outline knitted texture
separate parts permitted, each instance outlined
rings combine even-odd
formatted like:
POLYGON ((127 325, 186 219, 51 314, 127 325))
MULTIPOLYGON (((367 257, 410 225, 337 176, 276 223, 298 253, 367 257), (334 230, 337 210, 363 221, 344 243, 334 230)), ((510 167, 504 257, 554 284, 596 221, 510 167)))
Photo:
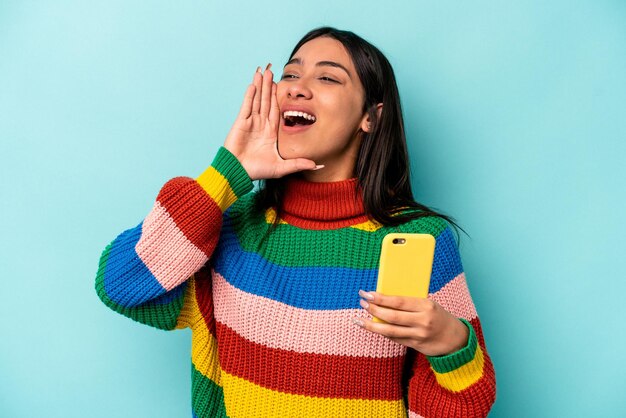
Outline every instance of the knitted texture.
POLYGON ((95 286, 100 299, 110 308, 137 321, 161 329, 190 328, 192 332, 192 409, 193 417, 463 417, 486 416, 495 398, 495 374, 485 346, 478 316, 470 296, 454 236, 446 222, 436 217, 424 217, 396 227, 384 227, 366 217, 355 179, 330 183, 311 183, 293 178, 287 183, 279 225, 272 229, 276 214, 273 209, 261 214, 254 210, 255 197, 249 177, 234 156, 221 147, 212 165, 198 179, 174 178, 163 186, 152 210, 141 224, 120 234, 102 253, 95 286), (381 241, 390 232, 430 233, 437 239, 429 296, 469 326, 469 338, 465 348, 446 356, 428 357, 351 323, 353 317, 372 317, 359 306, 358 290, 375 291, 381 241))

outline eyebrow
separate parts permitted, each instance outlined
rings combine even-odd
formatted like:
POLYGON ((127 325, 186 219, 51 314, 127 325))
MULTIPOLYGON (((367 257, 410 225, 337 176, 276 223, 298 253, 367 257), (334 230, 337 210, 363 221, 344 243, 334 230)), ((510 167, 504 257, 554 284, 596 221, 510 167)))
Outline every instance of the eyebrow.
MULTIPOLYGON (((345 66, 337 62, 331 61, 320 61, 315 64, 316 67, 328 66, 332 67, 339 68, 345 71, 350 78, 351 79, 352 78, 349 71, 348 70, 345 66)), ((298 58, 294 58, 287 62, 284 67, 288 65, 293 64, 302 65, 302 60, 298 58)))

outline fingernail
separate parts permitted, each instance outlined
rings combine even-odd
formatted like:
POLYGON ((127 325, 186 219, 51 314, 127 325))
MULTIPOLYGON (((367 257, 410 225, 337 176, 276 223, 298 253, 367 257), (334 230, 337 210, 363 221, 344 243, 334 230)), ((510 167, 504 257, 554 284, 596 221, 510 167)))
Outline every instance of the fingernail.
POLYGON ((359 290, 359 296, 360 296, 365 299, 370 300, 370 301, 374 299, 374 295, 372 293, 366 292, 362 290, 359 290))
POLYGON ((312 170, 318 170, 325 167, 324 165, 316 165, 316 167, 312 170))
POLYGON ((258 66, 256 72, 261 72, 261 68, 262 67, 258 66))
POLYGON ((360 301, 361 308, 362 306, 365 310, 366 309, 369 307, 369 303, 366 301, 362 299, 360 301))
POLYGON ((271 68, 272 64, 273 63, 268 63, 266 67, 266 70, 269 70, 271 68))
POLYGON ((365 326, 364 325, 363 321, 360 320, 356 318, 352 318, 352 322, 357 325, 361 327, 365 326))

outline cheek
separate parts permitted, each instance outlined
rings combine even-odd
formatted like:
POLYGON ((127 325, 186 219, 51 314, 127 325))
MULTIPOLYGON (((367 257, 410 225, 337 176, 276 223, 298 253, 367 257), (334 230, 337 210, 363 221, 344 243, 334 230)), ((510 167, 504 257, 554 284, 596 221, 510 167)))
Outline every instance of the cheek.
POLYGON ((325 107, 330 113, 348 120, 354 119, 360 111, 362 107, 358 98, 347 94, 337 94, 333 95, 328 95, 319 99, 325 103, 325 107))
POLYGON ((356 129, 356 125, 360 124, 362 104, 352 98, 334 98, 334 100, 329 100, 324 110, 326 116, 331 124, 338 130, 344 132, 351 132, 356 129))
POLYGON ((284 83, 285 82, 279 81, 277 84, 277 98, 279 102, 280 103, 283 98, 285 98, 287 91, 287 89, 284 83))

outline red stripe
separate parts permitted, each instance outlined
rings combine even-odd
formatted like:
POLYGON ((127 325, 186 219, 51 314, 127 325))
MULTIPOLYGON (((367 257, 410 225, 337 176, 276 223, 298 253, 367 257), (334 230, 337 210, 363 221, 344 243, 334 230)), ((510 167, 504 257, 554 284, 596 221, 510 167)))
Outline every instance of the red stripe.
POLYGON ((285 213, 280 216, 287 224, 304 229, 315 230, 322 230, 342 228, 366 222, 371 219, 364 215, 347 219, 340 219, 335 221, 323 220, 318 221, 305 219, 285 213))
POLYGON ((195 273, 194 277, 195 279, 195 295, 198 306, 204 321, 210 333, 214 336, 216 335, 215 321, 214 316, 214 309, 212 297, 212 283, 211 272, 209 268, 205 266, 195 273))
POLYGON ((287 393, 318 397, 353 399, 397 400, 402 398, 402 368, 404 356, 392 358, 375 358, 326 355, 307 353, 299 353, 267 347, 242 338, 226 325, 216 322, 220 352, 220 365, 224 371, 266 388, 287 393))
POLYGON ((483 352, 487 352, 484 348, 485 346, 485 342, 481 324, 479 319, 480 318, 476 317, 469 321, 473 328, 476 334, 478 342, 481 347, 483 347, 483 352))
POLYGON ((188 239, 209 257, 210 257, 217 243, 222 220, 222 211, 215 202, 194 179, 187 177, 177 177, 168 181, 161 190, 157 199, 172 218, 178 227, 188 239))
POLYGON ((485 348, 479 319, 475 318, 471 323, 476 333, 483 351, 484 361, 483 374, 479 380, 461 392, 450 392, 439 385, 433 372, 427 360, 423 355, 419 354, 413 368, 413 375, 409 382, 408 406, 410 410, 424 417, 432 417, 444 416, 454 418, 486 417, 495 400, 496 391, 495 380, 495 372, 491 361, 485 348))

